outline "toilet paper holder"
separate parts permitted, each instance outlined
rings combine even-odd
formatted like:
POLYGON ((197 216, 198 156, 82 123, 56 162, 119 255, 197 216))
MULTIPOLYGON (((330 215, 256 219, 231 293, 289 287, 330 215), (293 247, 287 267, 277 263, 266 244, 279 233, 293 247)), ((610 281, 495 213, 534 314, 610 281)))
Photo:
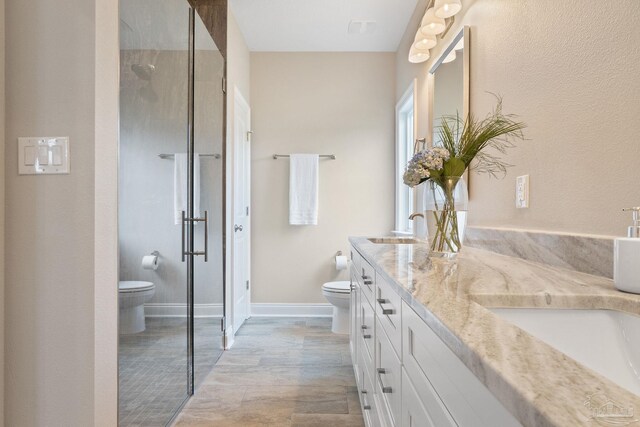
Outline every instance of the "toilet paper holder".
POLYGON ((159 257, 160 255, 159 251, 155 250, 149 254, 153 256, 159 257))

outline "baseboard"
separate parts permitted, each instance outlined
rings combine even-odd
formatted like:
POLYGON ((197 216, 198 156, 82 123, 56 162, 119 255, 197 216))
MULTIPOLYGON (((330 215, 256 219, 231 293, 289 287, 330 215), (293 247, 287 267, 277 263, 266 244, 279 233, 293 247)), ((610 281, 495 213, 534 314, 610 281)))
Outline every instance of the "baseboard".
MULTIPOLYGON (((186 304, 166 303, 150 303, 145 305, 145 317, 186 317, 186 304)), ((194 317, 197 318, 222 317, 223 313, 223 304, 195 304, 194 309, 194 317)))
POLYGON ((254 317, 331 317, 333 314, 333 306, 330 304, 283 304, 258 303, 251 303, 251 316, 254 317))

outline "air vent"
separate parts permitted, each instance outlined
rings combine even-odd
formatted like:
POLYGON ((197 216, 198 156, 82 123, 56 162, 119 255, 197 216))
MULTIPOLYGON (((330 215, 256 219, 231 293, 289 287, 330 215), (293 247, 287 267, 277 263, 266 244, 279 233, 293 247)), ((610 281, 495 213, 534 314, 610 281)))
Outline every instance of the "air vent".
POLYGON ((374 33, 377 25, 377 21, 365 20, 353 20, 349 23, 348 30, 348 34, 370 34, 374 33))

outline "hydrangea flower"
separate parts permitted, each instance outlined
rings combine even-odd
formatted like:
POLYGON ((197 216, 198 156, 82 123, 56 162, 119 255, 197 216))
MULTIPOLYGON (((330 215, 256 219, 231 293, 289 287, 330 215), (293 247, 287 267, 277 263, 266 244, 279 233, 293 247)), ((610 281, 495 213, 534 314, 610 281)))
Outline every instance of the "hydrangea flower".
POLYGON ((403 180, 405 184, 411 187, 414 187, 427 180, 431 175, 431 171, 438 171, 443 169, 444 164, 450 157, 449 151, 444 148, 436 147, 437 148, 428 149, 421 151, 414 155, 408 164, 405 172, 403 176, 403 180))

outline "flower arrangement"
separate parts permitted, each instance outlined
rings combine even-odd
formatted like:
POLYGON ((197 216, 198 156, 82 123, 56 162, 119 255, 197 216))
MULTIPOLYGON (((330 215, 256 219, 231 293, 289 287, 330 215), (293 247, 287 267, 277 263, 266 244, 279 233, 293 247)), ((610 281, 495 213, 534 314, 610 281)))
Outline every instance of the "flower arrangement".
POLYGON ((415 154, 408 164, 402 179, 407 186, 414 187, 426 181, 430 181, 432 207, 426 217, 430 233, 431 251, 437 253, 457 253, 461 247, 462 234, 459 229, 459 203, 456 199, 456 187, 462 182, 461 177, 470 167, 478 173, 487 173, 493 176, 505 175, 509 165, 498 156, 514 145, 513 140, 524 139, 523 130, 527 125, 517 120, 515 116, 503 114, 501 98, 497 97, 496 108, 483 119, 477 119, 470 113, 465 121, 459 116, 443 116, 437 133, 439 146, 423 150, 415 154), (433 227, 429 227, 429 222, 433 223, 433 227))

